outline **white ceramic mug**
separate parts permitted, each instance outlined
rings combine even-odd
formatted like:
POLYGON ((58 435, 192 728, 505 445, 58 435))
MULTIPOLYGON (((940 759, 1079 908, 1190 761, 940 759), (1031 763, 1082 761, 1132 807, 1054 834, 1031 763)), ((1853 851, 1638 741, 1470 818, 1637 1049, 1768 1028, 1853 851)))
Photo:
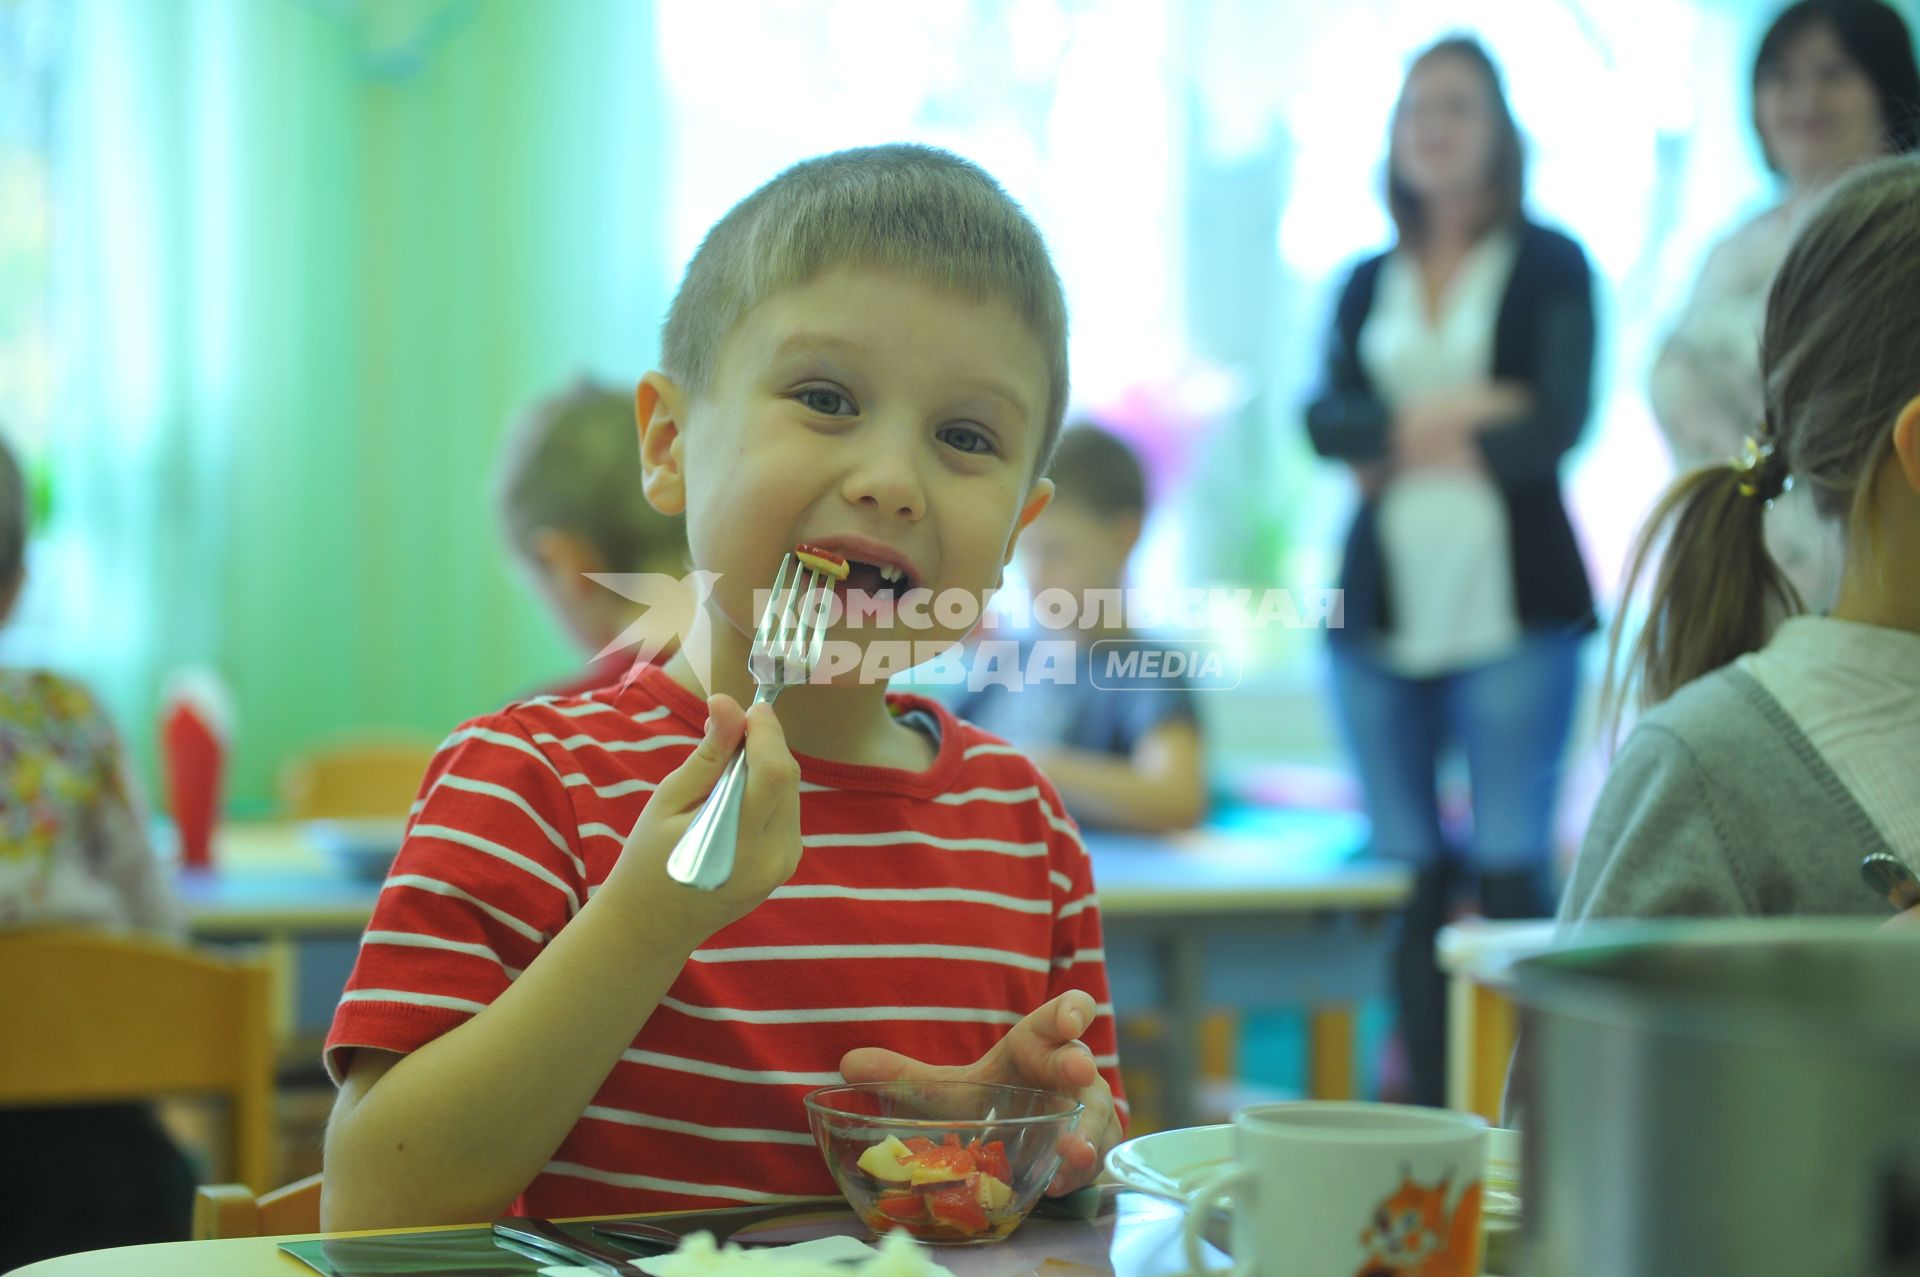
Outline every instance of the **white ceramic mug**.
POLYGON ((1435 1109, 1374 1103, 1306 1102, 1248 1106, 1233 1114, 1234 1162, 1202 1180, 1188 1197, 1184 1236, 1188 1264, 1195 1273, 1206 1273, 1200 1232, 1217 1201, 1230 1200, 1232 1269, 1210 1271, 1235 1277, 1362 1277, 1417 1272, 1434 1277, 1479 1277, 1481 1247, 1481 1185, 1486 1139, 1486 1124, 1477 1116, 1435 1109))

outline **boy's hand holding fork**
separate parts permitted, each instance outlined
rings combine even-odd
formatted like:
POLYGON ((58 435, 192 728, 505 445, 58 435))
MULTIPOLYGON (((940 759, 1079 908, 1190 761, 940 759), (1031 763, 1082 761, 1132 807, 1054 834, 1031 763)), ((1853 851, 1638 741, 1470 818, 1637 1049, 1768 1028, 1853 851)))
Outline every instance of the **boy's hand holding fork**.
POLYGON ((749 913, 797 870, 801 855, 798 788, 799 770, 772 706, 762 705, 745 712, 733 698, 721 692, 708 699, 710 717, 701 744, 662 782, 644 808, 608 881, 622 875, 643 874, 653 890, 676 899, 677 927, 687 932, 695 948, 715 932, 749 913), (741 749, 744 735, 747 772, 733 873, 725 884, 713 891, 696 890, 673 881, 666 872, 666 860, 734 754, 741 749))

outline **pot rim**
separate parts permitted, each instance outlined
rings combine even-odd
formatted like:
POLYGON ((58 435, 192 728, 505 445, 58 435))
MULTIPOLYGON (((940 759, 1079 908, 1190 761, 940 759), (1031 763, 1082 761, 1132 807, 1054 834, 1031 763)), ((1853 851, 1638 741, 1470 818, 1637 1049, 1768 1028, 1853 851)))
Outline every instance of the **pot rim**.
POLYGON ((1920 1050, 1920 927, 1879 930, 1863 923, 1826 919, 1657 920, 1595 922, 1549 951, 1515 960, 1510 992, 1529 1011, 1679 1038, 1782 1048, 1805 1054, 1858 1056, 1864 1048, 1911 1055, 1920 1050), (1664 989, 1655 984, 1628 980, 1598 965, 1613 956, 1650 950, 1718 952, 1759 947, 1840 947, 1892 952, 1904 948, 1913 968, 1915 996, 1876 1009, 1863 1002, 1837 1001, 1823 1005, 1804 998, 1771 997, 1763 990, 1664 989))

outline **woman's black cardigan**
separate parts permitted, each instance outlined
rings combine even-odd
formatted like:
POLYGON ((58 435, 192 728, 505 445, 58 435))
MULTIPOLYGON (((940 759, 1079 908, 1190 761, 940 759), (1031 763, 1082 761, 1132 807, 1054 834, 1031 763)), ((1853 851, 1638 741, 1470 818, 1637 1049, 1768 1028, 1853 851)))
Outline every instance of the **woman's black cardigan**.
MULTIPOLYGON (((1573 239, 1526 220, 1520 224, 1513 272, 1495 322, 1492 378, 1520 383, 1532 393, 1533 408, 1527 417, 1482 432, 1476 437, 1488 470, 1506 503, 1516 608, 1523 628, 1595 628, 1594 604, 1585 567, 1562 499, 1558 473, 1561 458, 1577 442, 1590 411, 1595 339, 1591 276, 1584 252, 1573 239)), ((1354 464, 1383 459, 1389 450, 1393 414, 1374 389, 1359 357, 1359 340, 1386 253, 1358 264, 1342 291, 1332 329, 1321 392, 1307 408, 1307 428, 1313 446, 1322 456, 1354 464)), ((1343 574, 1345 628, 1333 637, 1358 638, 1392 630, 1387 572, 1375 524, 1376 500, 1367 498, 1348 533, 1343 574)))

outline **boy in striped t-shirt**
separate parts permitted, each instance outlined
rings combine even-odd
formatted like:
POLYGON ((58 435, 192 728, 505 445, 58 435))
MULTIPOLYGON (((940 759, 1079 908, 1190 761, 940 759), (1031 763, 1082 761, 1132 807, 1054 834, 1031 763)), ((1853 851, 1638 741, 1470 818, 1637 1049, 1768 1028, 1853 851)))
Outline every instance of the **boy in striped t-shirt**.
POLYGON ((712 639, 585 697, 531 700, 464 725, 435 759, 329 1036, 326 1061, 341 1085, 327 1139, 323 1219, 328 1229, 479 1221, 510 1209, 553 1217, 771 1201, 834 1192, 800 1104, 807 1089, 837 1081, 970 1077, 1076 1092, 1088 1107, 1053 1189, 1087 1183, 1121 1132, 1113 1026, 1088 857, 1053 788, 1021 754, 926 700, 890 695, 871 661, 897 612, 916 653, 958 640, 961 610, 923 605, 949 591, 977 597, 997 584, 1019 534, 1049 502, 1045 468, 1067 400, 1064 297, 1037 230, 989 176, 965 160, 924 146, 891 146, 839 153, 794 166, 734 208, 709 234, 689 266, 663 331, 662 367, 637 389, 643 491, 663 513, 684 512, 693 563, 717 576, 705 605, 712 639), (787 549, 804 540, 845 555, 856 615, 829 634, 839 673, 744 714, 755 603, 787 549), (732 880, 711 894, 680 886, 664 873, 667 854, 743 738, 749 775, 732 880))

